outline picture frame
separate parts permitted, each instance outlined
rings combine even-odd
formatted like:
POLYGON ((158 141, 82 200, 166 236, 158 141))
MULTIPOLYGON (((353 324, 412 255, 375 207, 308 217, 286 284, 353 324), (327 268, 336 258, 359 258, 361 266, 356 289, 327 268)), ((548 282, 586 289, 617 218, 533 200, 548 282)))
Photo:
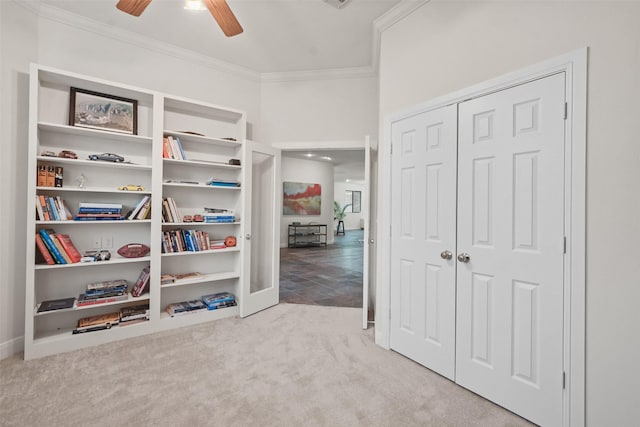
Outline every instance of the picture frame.
POLYGON ((361 211, 361 191, 352 191, 352 212, 355 213, 360 213, 361 211))
POLYGON ((283 215, 312 215, 317 216, 321 215, 321 184, 313 183, 287 182, 283 182, 283 215))
POLYGON ((138 129, 137 123, 138 119, 138 102, 137 100, 71 87, 70 92, 69 125, 74 126, 127 134, 137 135, 138 129))

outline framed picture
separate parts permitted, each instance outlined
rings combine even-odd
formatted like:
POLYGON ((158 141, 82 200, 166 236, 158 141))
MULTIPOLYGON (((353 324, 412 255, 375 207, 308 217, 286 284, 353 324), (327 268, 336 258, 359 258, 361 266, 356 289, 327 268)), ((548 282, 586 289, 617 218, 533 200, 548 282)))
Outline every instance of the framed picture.
POLYGON ((283 215, 321 215, 321 184, 312 184, 292 182, 283 182, 283 215))
POLYGON ((70 94, 69 125, 115 132, 137 135, 137 110, 138 104, 137 100, 129 99, 71 87, 70 94))
POLYGON ((355 213, 360 213, 361 211, 361 191, 352 191, 352 212, 355 213))

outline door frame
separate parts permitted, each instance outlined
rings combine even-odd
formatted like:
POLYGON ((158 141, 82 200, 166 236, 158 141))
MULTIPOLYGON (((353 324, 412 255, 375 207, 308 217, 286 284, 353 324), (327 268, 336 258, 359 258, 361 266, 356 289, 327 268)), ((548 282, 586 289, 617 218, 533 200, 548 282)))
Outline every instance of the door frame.
POLYGON ((587 108, 587 74, 588 48, 584 47, 525 68, 431 100, 385 117, 383 133, 379 148, 379 174, 380 178, 378 207, 379 217, 377 232, 379 242, 377 253, 378 276, 376 294, 375 343, 386 349, 390 349, 390 334, 391 232, 391 124, 408 117, 506 89, 561 72, 567 73, 565 94, 568 105, 565 127, 565 232, 567 240, 564 279, 564 362, 566 381, 563 398, 563 426, 581 426, 585 424, 585 356, 586 320, 585 316, 586 300, 586 142, 587 108))

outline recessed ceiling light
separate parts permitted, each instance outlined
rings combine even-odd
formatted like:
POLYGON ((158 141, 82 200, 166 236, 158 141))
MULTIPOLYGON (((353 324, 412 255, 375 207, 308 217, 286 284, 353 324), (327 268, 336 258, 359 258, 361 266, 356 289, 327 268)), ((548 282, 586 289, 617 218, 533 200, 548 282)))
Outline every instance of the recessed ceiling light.
POLYGON ((350 179, 345 179, 345 182, 350 182, 350 179))
POLYGON ((307 157, 310 158, 315 156, 315 155, 311 153, 307 153, 303 155, 307 157))
POLYGON ((205 7, 201 0, 185 0, 185 2, 184 9, 194 11, 200 11, 205 10, 205 7))
POLYGON ((332 159, 331 157, 327 156, 322 156, 321 159, 324 160, 331 161, 332 159))

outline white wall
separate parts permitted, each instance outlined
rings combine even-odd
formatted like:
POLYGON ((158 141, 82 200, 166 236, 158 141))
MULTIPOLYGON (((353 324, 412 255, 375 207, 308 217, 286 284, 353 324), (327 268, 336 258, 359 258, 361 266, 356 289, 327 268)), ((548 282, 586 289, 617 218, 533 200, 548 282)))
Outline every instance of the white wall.
POLYGON ((348 78, 311 81, 264 82, 262 86, 262 121, 261 126, 264 142, 337 141, 362 141, 366 134, 375 139, 377 134, 377 78, 348 78))
POLYGON ((11 2, 1 1, 0 6, 0 145, 2 153, 0 171, 2 178, 0 189, 0 238, 0 359, 21 351, 23 347, 25 275, 24 255, 26 251, 25 233, 27 220, 23 214, 26 203, 26 185, 27 143, 29 63, 36 59, 38 30, 36 17, 11 2))
POLYGON ((346 230, 360 229, 360 221, 363 217, 365 203, 369 203, 369 201, 365 199, 364 188, 364 184, 358 183, 334 182, 334 198, 342 207, 346 203, 344 194, 346 190, 353 191, 360 191, 362 196, 360 213, 356 213, 350 212, 350 207, 347 211, 347 214, 344 220, 344 225, 346 230))
POLYGON ((296 182, 321 184, 321 216, 309 216, 281 215, 281 229, 280 243, 281 247, 287 247, 287 241, 288 225, 295 221, 305 224, 311 222, 327 225, 327 240, 328 244, 332 244, 334 239, 333 204, 334 197, 333 180, 333 167, 330 163, 310 160, 282 157, 281 177, 283 182, 296 182))
POLYGON ((383 34, 380 70, 380 117, 382 122, 385 115, 584 46, 590 46, 588 96, 587 186, 587 293, 586 415, 587 425, 596 426, 611 425, 634 426, 640 418, 637 385, 640 381, 640 370, 636 367, 640 356, 640 265, 638 261, 640 236, 640 191, 640 146, 637 129, 640 93, 640 2, 447 2, 433 0, 383 34))

